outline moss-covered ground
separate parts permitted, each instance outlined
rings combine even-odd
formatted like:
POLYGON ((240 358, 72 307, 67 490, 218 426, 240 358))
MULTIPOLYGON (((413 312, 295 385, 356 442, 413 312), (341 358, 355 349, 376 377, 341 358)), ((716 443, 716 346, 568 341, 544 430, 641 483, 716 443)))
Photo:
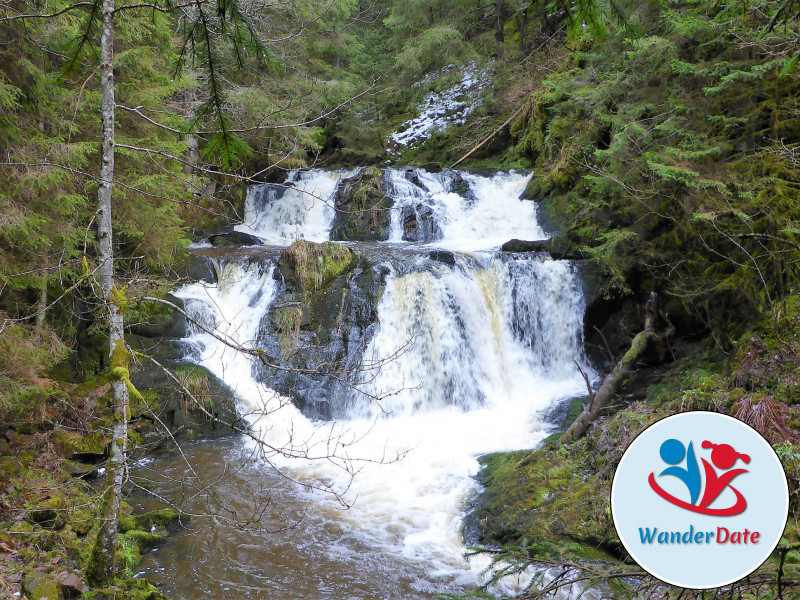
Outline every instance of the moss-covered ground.
MULTIPOLYGON (((89 563, 98 528, 103 478, 99 474, 108 451, 110 440, 106 434, 110 418, 108 377, 100 377, 83 384, 59 386, 59 403, 51 403, 46 418, 40 419, 16 415, 0 429, 0 597, 10 597, 17 592, 30 600, 76 597, 99 599, 121 597, 139 600, 159 600, 164 597, 148 581, 128 580, 144 553, 167 539, 167 527, 171 528, 183 517, 171 508, 133 516, 131 507, 124 501, 119 523, 119 541, 117 557, 118 581, 111 588, 100 590, 88 588, 84 573, 89 563)), ((138 409, 132 422, 130 449, 133 455, 141 452, 136 443, 143 438, 138 431, 137 417, 143 412, 138 409)))

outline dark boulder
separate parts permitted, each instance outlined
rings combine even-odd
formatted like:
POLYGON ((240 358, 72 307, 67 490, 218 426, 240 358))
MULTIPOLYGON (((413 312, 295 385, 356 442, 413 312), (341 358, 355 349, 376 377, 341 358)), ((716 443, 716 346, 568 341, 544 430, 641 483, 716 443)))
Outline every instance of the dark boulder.
POLYGON ((213 261, 211 257, 193 252, 189 252, 184 263, 176 267, 176 273, 181 280, 194 282, 201 281, 206 281, 210 283, 217 283, 217 274, 213 261))
POLYGON ((432 251, 429 255, 430 260, 441 262, 451 267, 454 267, 456 262, 455 257, 453 253, 449 251, 438 250, 436 251, 432 251))
POLYGON ((549 239, 528 241, 525 240, 513 239, 503 244, 501 248, 502 252, 529 253, 548 253, 553 259, 560 260, 578 260, 589 258, 577 244, 573 243, 572 237, 566 236, 558 236, 549 239))
MULTIPOLYGON (((157 311, 147 317, 147 321, 142 321, 129 323, 126 329, 134 335, 155 339, 178 339, 186 336, 186 319, 180 312, 162 304, 158 304, 154 307, 157 311)), ((183 309, 184 305, 183 300, 167 293, 164 299, 183 309)))
POLYGON ((159 421, 168 427, 173 435, 186 439, 227 435, 232 431, 228 423, 241 424, 236 410, 237 400, 232 390, 221 380, 205 368, 185 361, 182 343, 176 340, 163 340, 154 344, 151 339, 128 335, 128 342, 134 350, 139 350, 154 358, 177 378, 178 383, 153 362, 145 359, 132 371, 131 380, 135 387, 148 398, 148 404, 144 406, 135 405, 131 407, 132 414, 131 427, 141 435, 146 442, 158 443, 168 438, 159 421))
POLYGON ((263 245, 262 241, 257 237, 246 233, 235 231, 208 236, 208 241, 215 247, 229 247, 244 246, 263 245))
POLYGON ((283 394, 291 397, 295 403, 310 419, 328 419, 339 416, 350 390, 347 383, 356 375, 360 367, 363 352, 377 324, 377 306, 388 270, 380 262, 359 254, 354 268, 343 271, 333 278, 322 288, 310 293, 305 293, 287 277, 288 285, 274 302, 261 324, 259 346, 263 349, 268 362, 294 368, 290 370, 262 367, 261 377, 265 384, 283 394))
POLYGON ((401 217, 403 221, 403 234, 402 239, 406 241, 417 242, 430 242, 441 238, 441 233, 435 220, 432 209, 422 204, 417 204, 413 206, 404 206, 402 210, 401 217))

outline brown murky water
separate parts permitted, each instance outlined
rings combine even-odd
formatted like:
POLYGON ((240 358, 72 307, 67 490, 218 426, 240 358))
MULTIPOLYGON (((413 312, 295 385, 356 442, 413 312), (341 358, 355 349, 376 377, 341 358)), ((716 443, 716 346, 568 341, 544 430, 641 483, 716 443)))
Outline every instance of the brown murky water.
MULTIPOLYGON (((178 452, 159 455, 152 461, 131 470, 138 483, 146 483, 197 516, 166 543, 145 556, 138 573, 156 582, 162 591, 176 600, 193 600, 219 598, 346 599, 393 599, 434 598, 438 592, 463 593, 475 587, 465 571, 437 575, 430 572, 430 565, 398 556, 346 522, 342 509, 334 508, 332 501, 318 502, 320 493, 310 494, 256 461, 240 440, 232 438, 185 445, 183 452, 199 477, 194 477, 178 452)), ((138 511, 162 506, 138 492, 129 500, 138 511)))

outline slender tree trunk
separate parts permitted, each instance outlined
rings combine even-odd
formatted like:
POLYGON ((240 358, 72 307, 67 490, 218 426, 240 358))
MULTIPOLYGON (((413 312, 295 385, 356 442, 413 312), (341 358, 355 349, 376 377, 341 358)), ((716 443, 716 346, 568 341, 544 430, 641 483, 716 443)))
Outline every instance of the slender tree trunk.
MULTIPOLYGON (((186 156, 186 163, 183 167, 183 173, 190 176, 195 170, 199 161, 199 142, 197 137, 191 133, 186 135, 184 139, 187 145, 186 156)), ((194 90, 186 90, 184 97, 184 103, 183 108, 184 115, 188 121, 194 120, 196 113, 196 95, 194 90)), ((186 75, 191 78, 195 77, 195 72, 190 70, 186 75)))
POLYGON ((516 13, 515 18, 519 36, 519 51, 523 56, 527 50, 526 35, 526 30, 528 22, 528 14, 527 9, 522 9, 516 13))
POLYGON ((45 323, 45 316, 47 304, 47 294, 48 280, 47 273, 45 270, 41 276, 39 297, 37 305, 35 324, 35 329, 37 333, 41 333, 45 323))
POLYGON ((498 59, 502 59, 504 54, 504 28, 506 19, 505 8, 505 0, 495 0, 495 17, 496 21, 495 25, 496 27, 495 36, 497 48, 497 55, 498 59))
POLYGON ((107 477, 101 512, 101 522, 89 569, 90 580, 97 586, 107 583, 114 577, 120 500, 125 467, 124 463, 127 439, 128 381, 128 367, 123 335, 123 317, 119 307, 120 295, 114 284, 113 238, 112 223, 112 195, 114 174, 115 108, 114 76, 113 72, 114 0, 103 0, 102 15, 100 84, 101 90, 102 134, 100 182, 98 194, 98 233, 101 264, 99 270, 100 285, 108 320, 114 413, 110 454, 106 463, 107 477))

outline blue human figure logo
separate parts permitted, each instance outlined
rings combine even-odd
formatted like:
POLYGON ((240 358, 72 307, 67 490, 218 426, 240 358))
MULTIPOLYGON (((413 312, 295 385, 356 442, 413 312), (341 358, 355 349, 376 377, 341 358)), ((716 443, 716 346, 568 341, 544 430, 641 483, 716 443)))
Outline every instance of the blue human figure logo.
POLYGON ((666 463, 672 465, 660 473, 660 475, 672 475, 677 477, 682 480, 687 487, 690 494, 690 504, 694 505, 699 495, 701 487, 701 477, 700 472, 691 441, 687 451, 684 447, 683 443, 676 439, 668 439, 661 444, 660 451, 660 456, 666 463), (686 468, 676 466, 684 459, 686 455, 686 468))

